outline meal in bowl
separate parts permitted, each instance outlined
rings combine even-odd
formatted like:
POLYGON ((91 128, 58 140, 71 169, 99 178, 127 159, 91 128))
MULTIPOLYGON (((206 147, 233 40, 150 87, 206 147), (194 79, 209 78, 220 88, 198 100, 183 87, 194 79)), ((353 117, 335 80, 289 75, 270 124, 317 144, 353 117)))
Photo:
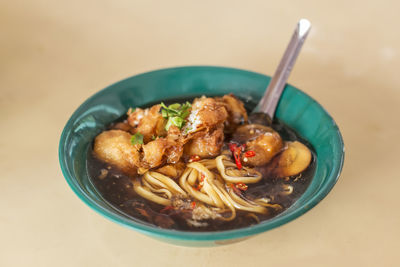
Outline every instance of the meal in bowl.
POLYGON ((230 93, 221 97, 201 97, 185 103, 156 104, 150 107, 129 109, 125 117, 112 124, 95 138, 92 150, 88 153, 87 162, 90 178, 104 199, 113 206, 136 220, 141 220, 163 228, 191 231, 219 231, 249 226, 278 215, 293 204, 306 189, 315 171, 315 157, 310 146, 292 130, 280 122, 273 123, 272 127, 254 123, 249 118, 243 102, 230 93))

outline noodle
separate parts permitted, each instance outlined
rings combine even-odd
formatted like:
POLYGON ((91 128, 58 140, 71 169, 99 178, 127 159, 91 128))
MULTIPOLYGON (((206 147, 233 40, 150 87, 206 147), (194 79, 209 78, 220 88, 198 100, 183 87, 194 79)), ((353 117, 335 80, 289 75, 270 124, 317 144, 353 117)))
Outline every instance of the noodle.
POLYGON ((165 187, 172 191, 176 191, 175 192, 184 196, 186 196, 186 193, 170 178, 162 174, 155 172, 149 171, 145 173, 144 178, 148 181, 152 180, 153 181, 158 181, 156 182, 162 186, 160 187, 165 187))
MULTIPOLYGON (((214 159, 208 159, 197 162, 190 162, 179 179, 179 185, 172 179, 160 173, 152 171, 148 171, 142 176, 142 185, 137 178, 134 181, 134 190, 141 196, 153 202, 166 206, 174 204, 170 201, 174 195, 186 198, 189 196, 201 202, 213 207, 217 213, 223 213, 230 209, 231 215, 228 217, 218 216, 218 218, 228 221, 233 220, 236 216, 236 210, 241 210, 256 213, 265 214, 269 213, 267 207, 278 209, 282 208, 279 204, 269 204, 270 199, 262 198, 253 201, 243 198, 235 193, 228 185, 233 186, 233 183, 253 183, 258 182, 261 178, 261 174, 253 169, 244 167, 242 172, 228 169, 233 167, 234 163, 228 160, 226 156, 222 155, 214 159), (256 176, 242 176, 243 171, 249 174, 252 173, 256 176), (219 175, 209 171, 213 169, 217 169, 219 175), (196 188, 196 184, 200 185, 196 188), (228 192, 226 188, 230 188, 228 192)), ((197 209, 202 212, 205 217, 210 216, 211 212, 209 209, 200 205, 197 209)))
POLYGON ((182 175, 180 179, 180 184, 183 189, 190 195, 195 198, 203 202, 212 206, 214 205, 214 203, 212 199, 206 194, 202 193, 204 192, 197 191, 190 185, 188 184, 187 179, 187 178, 192 171, 192 169, 187 168, 182 175))
POLYGON ((151 192, 147 189, 140 185, 139 181, 135 179, 133 182, 135 192, 142 197, 149 200, 162 205, 167 206, 171 205, 171 201, 168 199, 166 199, 155 194, 151 192))
POLYGON ((219 156, 215 159, 216 165, 221 175, 224 179, 225 181, 233 183, 256 183, 261 180, 262 176, 261 173, 258 172, 253 169, 248 168, 246 167, 241 168, 248 173, 246 174, 252 173, 255 175, 253 176, 232 176, 227 173, 227 167, 232 167, 237 166, 232 162, 228 161, 226 156, 222 155, 220 156, 219 156))
POLYGON ((142 178, 142 185, 137 177, 133 182, 135 192, 144 198, 162 205, 167 206, 171 205, 171 199, 174 194, 186 197, 187 196, 186 192, 181 189, 172 179, 162 174, 155 172, 151 171, 147 171, 142 178))

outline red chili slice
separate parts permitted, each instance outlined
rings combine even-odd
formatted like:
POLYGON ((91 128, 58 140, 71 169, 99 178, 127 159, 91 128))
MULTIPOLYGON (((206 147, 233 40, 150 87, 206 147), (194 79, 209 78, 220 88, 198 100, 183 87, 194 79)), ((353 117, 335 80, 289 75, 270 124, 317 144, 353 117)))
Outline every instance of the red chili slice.
POLYGON ((242 168, 242 164, 240 159, 240 155, 242 151, 245 147, 245 144, 243 144, 239 146, 238 145, 234 143, 230 143, 229 145, 229 149, 230 149, 232 153, 236 164, 238 169, 240 170, 242 168))
POLYGON ((237 144, 233 143, 231 143, 230 142, 229 147, 230 150, 233 154, 234 152, 237 148, 237 144))
POLYGON ((235 187, 236 185, 236 189, 237 188, 243 191, 246 191, 248 188, 249 187, 245 184, 241 182, 240 183, 236 183, 235 187))
POLYGON ((230 186, 234 192, 238 195, 242 195, 242 192, 233 184, 230 185, 230 186))
POLYGON ((255 155, 255 151, 249 150, 251 151, 246 151, 244 155, 246 156, 244 157, 254 157, 255 155))
POLYGON ((237 148, 233 154, 234 156, 235 162, 236 164, 238 169, 240 170, 242 167, 242 165, 240 157, 241 149, 239 148, 237 148))

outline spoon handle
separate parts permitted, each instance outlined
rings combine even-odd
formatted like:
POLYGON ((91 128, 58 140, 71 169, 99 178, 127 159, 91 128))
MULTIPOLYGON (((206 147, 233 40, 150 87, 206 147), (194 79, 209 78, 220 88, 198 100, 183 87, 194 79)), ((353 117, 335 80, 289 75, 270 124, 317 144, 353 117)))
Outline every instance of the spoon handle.
POLYGON ((276 108, 288 78, 299 53, 311 27, 310 22, 306 19, 302 19, 297 23, 296 28, 290 41, 276 71, 269 84, 264 95, 256 107, 252 112, 259 112, 266 113, 272 119, 273 119, 276 108))

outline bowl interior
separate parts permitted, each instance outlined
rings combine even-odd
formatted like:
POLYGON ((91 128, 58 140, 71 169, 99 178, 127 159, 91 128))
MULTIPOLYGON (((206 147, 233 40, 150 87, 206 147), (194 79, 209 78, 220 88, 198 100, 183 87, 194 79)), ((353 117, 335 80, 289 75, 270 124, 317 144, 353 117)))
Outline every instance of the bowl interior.
POLYGON ((293 220, 314 206, 327 195, 338 179, 342 167, 344 154, 341 135, 334 121, 326 111, 313 99, 293 86, 287 85, 277 108, 276 116, 295 130, 314 147, 317 157, 317 164, 315 174, 306 192, 288 209, 276 217, 250 227, 226 231, 214 232, 185 232, 159 228, 128 217, 105 202, 89 181, 86 166, 86 155, 93 139, 97 135, 111 122, 122 116, 129 107, 143 106, 157 101, 180 98, 188 98, 203 95, 221 95, 229 93, 233 93, 246 102, 249 107, 255 106, 269 82, 269 77, 256 73, 237 69, 217 67, 182 67, 154 71, 134 76, 116 83, 104 89, 91 97, 80 106, 73 114, 65 127, 61 137, 59 151, 60 164, 65 178, 75 193, 88 205, 96 211, 113 221, 141 232, 155 237, 179 240, 205 241, 214 240, 237 239, 268 230, 293 220))

